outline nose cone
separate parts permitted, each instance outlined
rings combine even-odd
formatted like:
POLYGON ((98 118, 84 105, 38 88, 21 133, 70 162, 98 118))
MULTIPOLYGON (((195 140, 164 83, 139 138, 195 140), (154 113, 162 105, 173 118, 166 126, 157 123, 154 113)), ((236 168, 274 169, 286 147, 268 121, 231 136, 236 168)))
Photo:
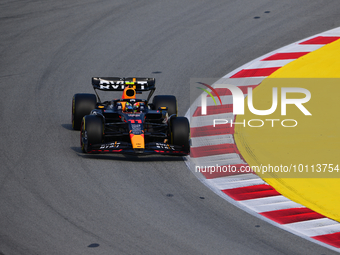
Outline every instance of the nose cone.
POLYGON ((145 147, 144 134, 138 135, 130 134, 130 137, 133 149, 144 149, 145 147))

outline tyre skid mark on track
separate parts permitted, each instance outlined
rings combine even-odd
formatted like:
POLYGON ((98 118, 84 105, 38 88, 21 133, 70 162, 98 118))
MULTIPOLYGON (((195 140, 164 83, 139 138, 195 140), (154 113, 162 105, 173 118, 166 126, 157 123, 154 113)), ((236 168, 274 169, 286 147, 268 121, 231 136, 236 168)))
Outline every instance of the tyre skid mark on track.
MULTIPOLYGON (((205 125, 208 121, 201 121, 208 116, 218 118, 232 118, 232 99, 229 90, 217 88, 218 93, 223 97, 223 106, 215 106, 212 100, 207 99, 207 116, 201 116, 199 104, 196 100, 186 115, 195 125, 191 128, 192 146, 191 156, 186 158, 186 162, 190 170, 207 186, 223 198, 244 210, 288 231, 336 251, 340 252, 340 223, 326 217, 286 198, 256 175, 252 173, 244 173, 240 171, 241 167, 248 166, 240 154, 233 139, 234 129, 228 123, 215 128, 211 125, 205 125), (235 172, 218 172, 210 173, 202 166, 213 166, 217 164, 221 166, 234 166, 235 172)), ((324 46, 340 38, 340 28, 336 28, 289 45, 267 54, 244 65, 223 77, 220 82, 227 79, 233 81, 233 85, 244 86, 241 91, 246 92, 247 86, 256 87, 268 76, 283 66, 292 61, 324 46)))

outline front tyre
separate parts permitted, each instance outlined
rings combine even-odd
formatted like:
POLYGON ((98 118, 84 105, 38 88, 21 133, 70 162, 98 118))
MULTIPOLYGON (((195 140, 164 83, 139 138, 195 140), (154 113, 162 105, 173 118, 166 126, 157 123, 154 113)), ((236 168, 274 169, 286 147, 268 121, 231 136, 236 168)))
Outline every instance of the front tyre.
POLYGON ((188 119, 185 117, 175 117, 171 118, 171 141, 173 145, 177 145, 182 147, 185 151, 189 152, 190 150, 190 127, 188 119))
POLYGON ((85 115, 81 123, 81 130, 80 135, 81 135, 80 139, 82 151, 86 153, 90 151, 92 145, 97 144, 103 143, 104 131, 103 119, 95 115, 85 115))
POLYGON ((96 108, 96 97, 94 94, 80 93, 74 95, 72 101, 72 128, 75 130, 80 130, 81 126, 81 123, 84 116, 90 114, 91 111, 96 108))

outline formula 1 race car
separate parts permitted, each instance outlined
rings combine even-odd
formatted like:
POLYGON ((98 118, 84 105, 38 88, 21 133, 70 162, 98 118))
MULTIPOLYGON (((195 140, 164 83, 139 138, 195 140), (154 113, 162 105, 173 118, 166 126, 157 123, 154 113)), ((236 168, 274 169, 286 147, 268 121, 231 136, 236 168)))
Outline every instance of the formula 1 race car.
POLYGON ((116 153, 149 154, 182 155, 188 155, 190 152, 190 128, 188 119, 185 117, 177 117, 177 101, 174 95, 158 95, 153 97, 152 103, 149 102, 155 90, 155 78, 130 78, 108 77, 98 78, 92 77, 92 85, 96 94, 81 93, 73 95, 72 106, 72 126, 74 130, 80 130, 80 139, 82 151, 86 153, 116 153), (109 91, 123 91, 121 98, 102 102, 96 90, 109 91), (146 91, 150 91, 146 100, 140 99, 136 99, 136 95, 146 91))

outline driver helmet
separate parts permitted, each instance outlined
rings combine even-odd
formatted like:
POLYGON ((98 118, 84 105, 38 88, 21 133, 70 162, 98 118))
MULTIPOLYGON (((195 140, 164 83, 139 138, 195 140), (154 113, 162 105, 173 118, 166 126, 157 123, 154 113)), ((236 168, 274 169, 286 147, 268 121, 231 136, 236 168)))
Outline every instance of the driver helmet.
POLYGON ((134 108, 132 104, 128 102, 126 102, 125 107, 125 111, 128 112, 133 112, 134 110, 134 108))
POLYGON ((137 102, 133 105, 134 112, 139 112, 140 110, 140 104, 141 103, 137 102))

